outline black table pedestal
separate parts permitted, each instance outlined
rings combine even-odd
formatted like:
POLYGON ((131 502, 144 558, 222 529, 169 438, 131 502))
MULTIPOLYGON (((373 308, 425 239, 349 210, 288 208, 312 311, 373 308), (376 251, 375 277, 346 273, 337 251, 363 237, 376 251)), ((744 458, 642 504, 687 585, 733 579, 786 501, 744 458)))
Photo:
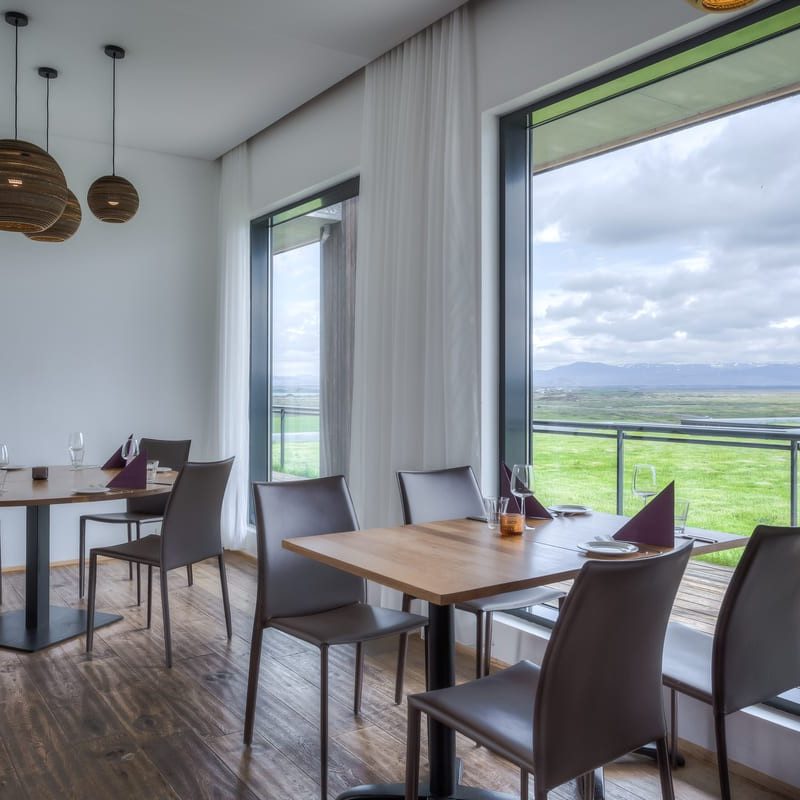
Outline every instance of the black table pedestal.
MULTIPOLYGON (((27 652, 33 652, 86 633, 86 610, 50 605, 50 506, 28 506, 26 510, 26 604, 24 611, 13 611, 0 615, 0 647, 27 652)), ((120 615, 97 612, 95 616, 95 627, 101 627, 123 619, 120 615)))

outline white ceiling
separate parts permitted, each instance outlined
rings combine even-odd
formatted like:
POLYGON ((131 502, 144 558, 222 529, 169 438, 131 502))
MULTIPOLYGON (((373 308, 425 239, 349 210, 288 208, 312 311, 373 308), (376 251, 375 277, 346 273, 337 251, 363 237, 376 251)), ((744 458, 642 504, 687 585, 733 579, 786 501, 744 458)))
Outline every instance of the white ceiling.
MULTIPOLYGON (((36 74, 38 65, 58 68, 60 75, 51 85, 51 135, 110 143, 111 61, 102 51, 103 44, 121 44, 129 53, 118 65, 118 144, 212 160, 457 7, 465 0, 19 0, 7 0, 4 10, 18 10, 30 15, 30 25, 20 30, 20 135, 41 143, 43 139, 45 81, 36 74)), ((0 19, 0 138, 13 135, 13 28, 0 19)))

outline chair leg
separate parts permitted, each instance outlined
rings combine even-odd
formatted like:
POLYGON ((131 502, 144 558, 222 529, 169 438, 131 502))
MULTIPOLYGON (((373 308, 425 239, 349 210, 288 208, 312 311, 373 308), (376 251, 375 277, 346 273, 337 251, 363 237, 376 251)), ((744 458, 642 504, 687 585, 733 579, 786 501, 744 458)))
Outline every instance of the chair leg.
POLYGON ((86 652, 92 652, 93 643, 96 593, 96 581, 97 557, 93 552, 90 556, 89 579, 89 590, 87 616, 86 652))
POLYGON ((660 776, 662 800, 674 800, 674 791, 670 760, 670 755, 667 743, 666 737, 660 739, 656 741, 657 756, 657 760, 660 776))
POLYGON ((321 800, 327 800, 328 794, 328 646, 324 645, 320 647, 320 794, 321 800))
POLYGON ((485 656, 483 676, 488 676, 491 671, 491 662, 493 626, 493 612, 487 612, 486 617, 485 646, 485 656))
POLYGON ((147 596, 147 629, 151 629, 152 613, 152 579, 153 567, 148 564, 148 573, 147 596))
MULTIPOLYGON (((401 633, 399 639, 395 693, 395 704, 400 704, 402 700, 404 685, 404 676, 407 656, 408 640, 408 633, 401 633)), ((404 593, 402 599, 402 611, 409 613, 412 599, 410 595, 404 593)))
MULTIPOLYGON (((126 528, 127 526, 127 540, 129 544, 132 542, 132 523, 127 523, 126 528)), ((133 581, 133 562, 129 561, 129 580, 133 581)))
POLYGON ((356 647, 355 672, 354 703, 354 715, 360 715, 363 683, 364 655, 363 652, 363 642, 357 642, 356 647))
POLYGON ((257 614, 255 618, 251 642, 249 672, 246 705, 244 733, 244 743, 249 746, 252 742, 260 666, 263 634, 263 628, 257 614))
POLYGON ((160 570, 160 582, 164 635, 166 662, 167 669, 172 667, 172 646, 168 596, 168 572, 162 567, 160 570))
POLYGON ((725 715, 715 710, 714 715, 717 755, 720 789, 720 795, 722 800, 731 800, 731 790, 728 766, 725 715))
POLYGON ((476 622, 475 666, 475 678, 478 679, 482 677, 483 670, 484 648, 485 616, 484 612, 475 612, 476 622))
POLYGON ((79 547, 79 599, 82 599, 84 595, 84 583, 85 561, 85 546, 86 524, 86 520, 82 518, 80 520, 79 547))
POLYGON ((677 693, 675 689, 670 689, 670 755, 671 765, 673 768, 677 767, 678 755, 678 725, 677 702, 677 693))
MULTIPOLYGON (((232 639, 232 626, 230 605, 224 554, 220 552, 218 560, 224 611, 226 624, 227 638, 232 639)), ((191 569, 191 565, 187 566, 191 569)))
POLYGON ((529 800, 529 773, 525 769, 521 769, 520 774, 520 800, 529 800))
POLYGON ((405 796, 405 800, 418 800, 419 792, 419 780, 421 728, 421 712, 409 702, 408 709, 408 719, 407 742, 405 796))
MULTIPOLYGON (((136 566, 137 594, 137 606, 141 606, 141 564, 137 561, 136 566)), ((135 523, 136 529, 136 540, 139 541, 141 537, 141 524, 138 522, 135 523)))
POLYGON ((186 569, 187 569, 187 582, 188 586, 193 586, 193 571, 192 566, 193 565, 189 564, 186 569))

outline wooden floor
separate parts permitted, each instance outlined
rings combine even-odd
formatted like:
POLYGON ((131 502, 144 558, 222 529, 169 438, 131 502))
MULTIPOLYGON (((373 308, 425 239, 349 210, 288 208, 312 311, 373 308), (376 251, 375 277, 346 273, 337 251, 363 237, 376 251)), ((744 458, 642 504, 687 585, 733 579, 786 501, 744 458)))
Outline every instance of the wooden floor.
MULTIPOLYGON (((318 662, 315 650, 274 631, 265 637, 255 745, 248 751, 241 742, 251 619, 255 589, 255 564, 233 553, 228 559, 234 626, 234 640, 225 637, 217 572, 212 563, 195 567, 195 587, 188 587, 182 570, 170 574, 175 668, 164 669, 161 624, 144 631, 144 610, 135 606, 135 584, 129 582, 124 564, 100 564, 97 608, 122 613, 126 619, 97 633, 94 654, 85 655, 83 638, 32 656, 0 651, 0 798, 41 800, 146 798, 303 800, 317 798, 318 662)), ((362 717, 352 716, 352 654, 349 648, 333 648, 331 655, 331 797, 351 784, 402 779, 404 767, 405 713, 392 700, 395 643, 367 654, 362 717)), ((656 769, 648 761, 634 758, 606 769, 609 799, 634 800, 658 797, 656 769)), ((514 793, 517 789, 517 773, 506 764, 464 740, 459 742, 466 783, 514 793)), ((676 772, 677 797, 692 800, 717 797, 715 773, 709 764, 697 761, 676 772)), ((77 571, 70 567, 52 570, 53 602, 77 606, 77 571)), ((4 610, 23 606, 24 574, 4 575, 4 610)), ((406 686, 414 692, 422 689, 421 642, 413 638, 406 686)), ((758 800, 779 796, 736 778, 735 797, 758 800)), ((468 678, 473 660, 463 652, 458 663, 460 678, 468 678)), ((573 786, 551 793, 551 797, 576 797, 573 786)), ((154 620, 161 620, 159 606, 154 608, 154 620)))

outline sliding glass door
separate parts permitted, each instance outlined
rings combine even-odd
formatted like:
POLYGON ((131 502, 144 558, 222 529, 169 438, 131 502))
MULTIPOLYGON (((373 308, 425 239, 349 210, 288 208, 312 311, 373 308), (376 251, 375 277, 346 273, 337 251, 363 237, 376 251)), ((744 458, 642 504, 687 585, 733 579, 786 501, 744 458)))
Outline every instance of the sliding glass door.
POLYGON ((349 453, 358 194, 358 179, 253 222, 252 234, 252 290, 253 316, 251 385, 251 469, 253 480, 290 480, 347 472, 349 453))

